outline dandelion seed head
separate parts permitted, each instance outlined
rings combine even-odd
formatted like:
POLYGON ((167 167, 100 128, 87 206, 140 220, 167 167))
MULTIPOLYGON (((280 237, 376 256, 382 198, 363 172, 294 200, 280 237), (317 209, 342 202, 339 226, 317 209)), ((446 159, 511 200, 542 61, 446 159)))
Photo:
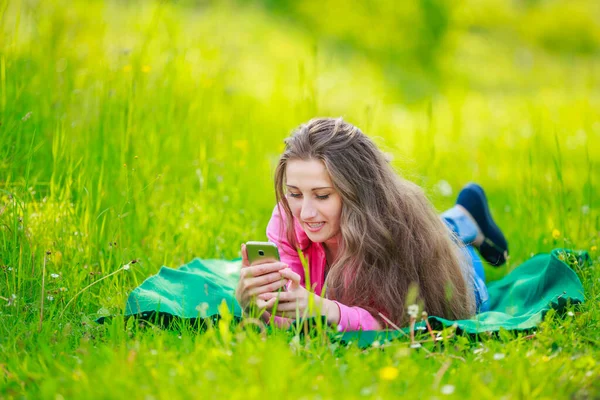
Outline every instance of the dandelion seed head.
POLYGON ((455 389, 456 388, 452 385, 448 384, 443 386, 442 385, 440 392, 445 395, 450 395, 454 393, 455 389))
POLYGON ((418 312, 419 312, 419 308, 417 304, 413 304, 408 306, 408 315, 413 318, 417 318, 418 312))

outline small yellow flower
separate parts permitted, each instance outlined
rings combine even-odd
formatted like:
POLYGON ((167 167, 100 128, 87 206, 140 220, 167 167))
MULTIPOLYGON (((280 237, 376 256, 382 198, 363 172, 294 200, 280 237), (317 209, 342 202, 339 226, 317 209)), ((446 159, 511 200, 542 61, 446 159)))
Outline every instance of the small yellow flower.
POLYGON ((132 70, 132 66, 130 65, 126 65, 123 67, 123 71, 126 72, 130 72, 132 70))
POLYGON ((389 367, 385 367, 380 370, 380 377, 382 380, 386 380, 390 381, 396 379, 399 373, 398 374, 398 369, 394 367, 388 366, 389 367))
POLYGON ((58 251, 54 253, 54 260, 55 264, 60 264, 62 260, 63 255, 62 252, 58 251))
POLYGON ((555 239, 559 239, 561 235, 561 233, 558 229, 554 229, 552 232, 552 237, 555 239))
POLYGON ((149 73, 151 71, 151 67, 147 65, 142 66, 142 69, 141 69, 143 73, 149 73))
POLYGON ((234 140, 233 142, 233 146, 238 149, 242 152, 247 152, 248 148, 248 140, 234 140))
POLYGON ((593 252, 596 252, 597 250, 597 246, 593 245, 595 246, 591 246, 590 250, 593 252))

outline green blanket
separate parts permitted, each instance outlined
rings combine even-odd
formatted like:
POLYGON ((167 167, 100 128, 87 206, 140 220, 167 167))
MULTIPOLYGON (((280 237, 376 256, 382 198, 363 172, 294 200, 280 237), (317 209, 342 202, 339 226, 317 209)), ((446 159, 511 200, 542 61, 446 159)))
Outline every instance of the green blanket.
MULTIPOLYGON (((489 283, 490 311, 481 313, 468 320, 451 321, 431 315, 429 321, 437 327, 457 324, 459 330, 471 334, 497 331, 501 328, 508 330, 526 330, 534 328, 541 322, 546 312, 551 308, 562 309, 567 302, 579 303, 584 301, 583 287, 577 275, 566 263, 567 258, 577 259, 581 266, 587 259, 587 253, 555 248, 550 254, 539 254, 526 261, 500 280, 489 283)), ((219 314, 218 307, 225 300, 234 316, 241 317, 241 309, 234 296, 235 287, 239 277, 240 260, 208 260, 195 259, 177 269, 162 267, 157 275, 153 275, 147 279, 129 295, 125 315, 129 316, 136 315, 146 319, 151 315, 164 315, 188 319, 213 317, 219 314)), ((363 345, 374 341, 398 337, 402 333, 391 331, 380 332, 372 331, 363 332, 345 332, 340 339, 344 341, 357 340, 363 345)))

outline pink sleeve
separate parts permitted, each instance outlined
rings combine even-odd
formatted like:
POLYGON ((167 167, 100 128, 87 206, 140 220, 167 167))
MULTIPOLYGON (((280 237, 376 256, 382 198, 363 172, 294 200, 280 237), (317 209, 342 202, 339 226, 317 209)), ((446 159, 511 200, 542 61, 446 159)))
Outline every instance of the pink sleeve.
POLYGON ((278 210, 276 205, 267 227, 266 233, 269 240, 277 245, 279 252, 281 262, 287 264, 289 268, 301 276, 301 285, 305 288, 305 272, 297 251, 288 241, 283 219, 278 210))
POLYGON ((339 307, 340 315, 340 320, 338 326, 338 330, 343 331, 356 331, 361 330, 365 331, 374 330, 383 330, 378 320, 374 317, 366 310, 362 308, 354 306, 355 307, 350 307, 336 301, 333 302, 339 307))

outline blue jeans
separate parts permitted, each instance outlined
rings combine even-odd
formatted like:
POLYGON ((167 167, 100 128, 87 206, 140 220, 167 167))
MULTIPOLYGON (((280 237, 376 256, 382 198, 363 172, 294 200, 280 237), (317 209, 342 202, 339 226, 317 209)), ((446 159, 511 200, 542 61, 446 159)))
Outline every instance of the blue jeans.
POLYGON ((454 207, 441 214, 442 219, 446 224, 458 237, 465 245, 465 253, 470 264, 474 271, 473 276, 473 288, 476 302, 477 312, 484 312, 489 310, 489 297, 487 287, 485 283, 485 274, 482 261, 475 249, 471 244, 477 235, 477 228, 474 222, 456 207, 454 207))

